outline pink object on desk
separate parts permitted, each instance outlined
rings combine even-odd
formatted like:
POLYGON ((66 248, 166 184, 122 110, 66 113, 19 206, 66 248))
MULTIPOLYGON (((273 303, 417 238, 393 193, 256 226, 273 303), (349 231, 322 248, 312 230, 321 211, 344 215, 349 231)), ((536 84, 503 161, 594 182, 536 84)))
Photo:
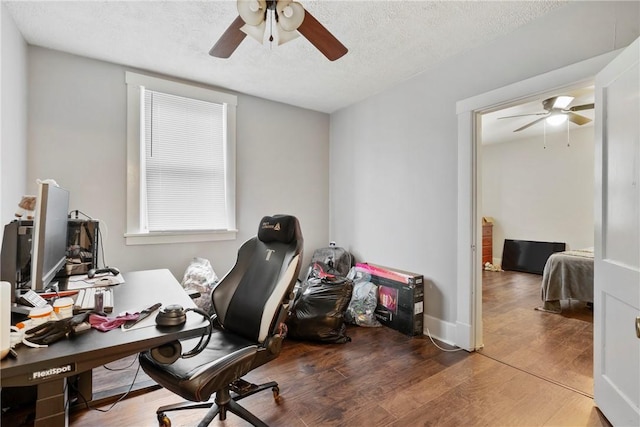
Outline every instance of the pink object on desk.
POLYGON ((139 313, 129 314, 128 312, 127 314, 111 318, 95 314, 90 314, 89 321, 92 327, 101 331, 105 332, 119 327, 123 324, 130 320, 135 320, 139 317, 139 313))

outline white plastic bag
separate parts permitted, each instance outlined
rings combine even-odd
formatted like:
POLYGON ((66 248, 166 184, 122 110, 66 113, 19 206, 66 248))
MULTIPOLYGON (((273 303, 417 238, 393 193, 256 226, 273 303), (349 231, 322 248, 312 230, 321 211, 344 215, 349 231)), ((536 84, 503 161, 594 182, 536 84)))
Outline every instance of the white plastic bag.
POLYGON ((370 275, 354 267, 349 272, 348 277, 354 281, 352 296, 346 311, 345 317, 348 322, 359 326, 370 327, 379 327, 383 325, 375 318, 375 311, 377 304, 378 296, 378 289, 376 285, 370 281, 370 275))
POLYGON ((209 261, 204 258, 195 257, 186 269, 182 282, 182 286, 187 290, 194 290, 199 292, 201 296, 193 300, 195 304, 201 309, 207 313, 211 314, 211 292, 213 288, 218 281, 218 278, 209 261))

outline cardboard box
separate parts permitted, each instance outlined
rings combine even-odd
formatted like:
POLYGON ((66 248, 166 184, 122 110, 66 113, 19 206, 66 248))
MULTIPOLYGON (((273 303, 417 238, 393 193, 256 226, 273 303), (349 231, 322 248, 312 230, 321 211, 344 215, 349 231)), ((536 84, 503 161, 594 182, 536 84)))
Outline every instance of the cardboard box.
POLYGON ((383 324, 410 336, 423 335, 424 287, 424 280, 423 275, 367 263, 357 263, 357 267, 371 274, 371 281, 378 286, 378 302, 375 312, 376 318, 383 324))

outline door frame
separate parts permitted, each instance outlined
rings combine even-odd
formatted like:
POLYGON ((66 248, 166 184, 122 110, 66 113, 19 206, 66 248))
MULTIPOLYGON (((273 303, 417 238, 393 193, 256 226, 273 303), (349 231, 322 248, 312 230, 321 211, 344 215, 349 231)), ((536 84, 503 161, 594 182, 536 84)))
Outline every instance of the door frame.
POLYGON ((519 104, 532 101, 546 93, 562 90, 570 90, 593 84, 596 74, 618 55, 620 49, 608 53, 469 98, 457 102, 456 107, 458 119, 458 172, 457 261, 457 289, 456 331, 455 344, 471 352, 483 347, 482 327, 481 224, 482 210, 481 199, 481 166, 479 161, 481 150, 481 115, 487 113, 519 104))

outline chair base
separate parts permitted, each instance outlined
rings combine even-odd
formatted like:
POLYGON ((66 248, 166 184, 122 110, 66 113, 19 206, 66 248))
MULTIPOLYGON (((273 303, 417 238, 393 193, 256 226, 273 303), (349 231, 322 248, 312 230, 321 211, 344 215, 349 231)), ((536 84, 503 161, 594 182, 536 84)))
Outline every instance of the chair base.
POLYGON ((199 422, 198 427, 207 427, 219 413, 220 420, 225 421, 227 411, 232 413, 242 418, 256 427, 269 427, 246 409, 237 403, 237 401, 254 394, 267 389, 271 389, 273 393, 276 403, 279 399, 279 388, 277 382, 270 382, 259 385, 252 384, 240 378, 227 387, 217 392, 213 401, 201 402, 192 402, 188 401, 161 407, 156 411, 157 416, 160 427, 169 427, 171 424, 165 413, 167 412, 194 409, 203 409, 210 408, 203 419, 199 422))

